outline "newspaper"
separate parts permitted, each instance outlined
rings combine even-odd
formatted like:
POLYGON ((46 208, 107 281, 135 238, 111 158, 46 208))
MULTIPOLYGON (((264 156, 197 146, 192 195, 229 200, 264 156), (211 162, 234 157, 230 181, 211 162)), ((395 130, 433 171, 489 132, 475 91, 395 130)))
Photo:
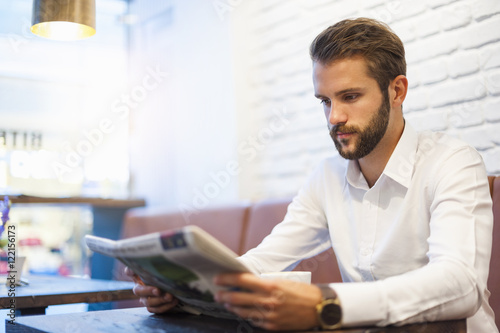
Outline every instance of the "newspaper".
POLYGON ((222 288, 213 284, 213 277, 218 274, 228 272, 252 272, 236 259, 237 255, 216 239, 199 227, 190 225, 183 228, 161 232, 115 241, 104 238, 89 235, 85 237, 86 244, 93 251, 118 259, 135 272, 145 284, 155 286, 179 299, 179 308, 184 311, 197 314, 204 314, 216 317, 237 319, 235 315, 228 311, 220 304, 214 301, 214 296, 218 290, 222 288))

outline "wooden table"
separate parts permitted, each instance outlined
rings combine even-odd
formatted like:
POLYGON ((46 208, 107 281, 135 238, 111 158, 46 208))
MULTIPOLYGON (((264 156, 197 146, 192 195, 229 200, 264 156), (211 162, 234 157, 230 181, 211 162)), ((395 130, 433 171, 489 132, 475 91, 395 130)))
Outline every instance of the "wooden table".
MULTIPOLYGON (((16 326, 6 322, 6 332, 73 332, 78 329, 87 333, 105 332, 109 333, 116 332, 137 332, 146 333, 169 332, 208 333, 207 332, 221 333, 225 332, 230 333, 251 333, 268 332, 256 328, 243 321, 220 319, 204 316, 199 316, 183 314, 152 315, 144 308, 131 308, 133 309, 99 311, 58 315, 24 317, 16 319, 16 326)), ((398 327, 376 328, 347 329, 334 331, 346 333, 466 333, 466 320, 430 323, 398 327)))
MULTIPOLYGON (((145 201, 142 199, 119 199, 105 198, 83 197, 43 197, 23 195, 18 195, 16 196, 9 196, 10 201, 14 204, 87 204, 96 207, 126 208, 145 206, 145 201)), ((5 195, 0 195, 1 199, 5 195)))
POLYGON ((134 283, 130 282, 75 278, 51 276, 27 276, 30 285, 25 286, 18 286, 12 292, 4 283, 3 276, 0 286, 0 309, 9 309, 14 308, 16 312, 22 315, 45 314, 45 310, 48 306, 53 305, 80 303, 93 303, 117 301, 137 298, 132 291, 134 283))

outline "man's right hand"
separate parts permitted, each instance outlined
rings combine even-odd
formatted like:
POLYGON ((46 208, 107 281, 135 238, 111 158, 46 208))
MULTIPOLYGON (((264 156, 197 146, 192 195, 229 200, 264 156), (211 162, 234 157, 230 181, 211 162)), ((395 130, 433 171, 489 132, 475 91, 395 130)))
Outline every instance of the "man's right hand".
POLYGON ((164 313, 170 310, 178 304, 178 300, 171 294, 162 292, 161 290, 155 287, 151 286, 144 285, 142 281, 132 270, 125 266, 125 274, 133 279, 136 284, 133 290, 134 294, 140 297, 140 302, 147 307, 147 310, 152 313, 159 314, 164 313))

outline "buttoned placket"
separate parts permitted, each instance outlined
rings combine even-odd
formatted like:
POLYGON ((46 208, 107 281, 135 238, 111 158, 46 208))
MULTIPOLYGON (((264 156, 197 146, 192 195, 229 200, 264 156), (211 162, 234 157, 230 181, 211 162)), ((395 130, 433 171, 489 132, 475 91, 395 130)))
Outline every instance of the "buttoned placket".
POLYGON ((371 281, 375 280, 373 273, 371 269, 374 249, 376 233, 378 213, 379 186, 375 186, 368 190, 367 190, 363 197, 362 205, 362 209, 360 235, 359 240, 360 238, 358 258, 359 269, 364 281, 371 281))

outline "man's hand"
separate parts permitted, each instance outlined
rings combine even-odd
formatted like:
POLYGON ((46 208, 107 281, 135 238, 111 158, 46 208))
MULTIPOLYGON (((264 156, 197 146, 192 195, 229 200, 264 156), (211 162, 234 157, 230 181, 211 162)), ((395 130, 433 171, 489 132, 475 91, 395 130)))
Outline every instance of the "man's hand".
POLYGON ((254 325, 269 330, 297 330, 310 329, 319 325, 316 313, 316 305, 320 303, 322 298, 320 289, 316 286, 289 280, 264 280, 249 273, 233 273, 218 275, 214 281, 218 286, 237 287, 249 291, 219 291, 215 298, 217 302, 223 303, 228 310, 249 321, 254 325))
POLYGON ((134 294, 140 297, 140 302, 147 307, 147 310, 152 313, 159 314, 164 313, 168 311, 177 305, 178 301, 172 294, 162 292, 161 290, 155 287, 151 286, 146 286, 142 281, 132 270, 125 266, 125 274, 133 279, 136 284, 133 290, 134 294))

